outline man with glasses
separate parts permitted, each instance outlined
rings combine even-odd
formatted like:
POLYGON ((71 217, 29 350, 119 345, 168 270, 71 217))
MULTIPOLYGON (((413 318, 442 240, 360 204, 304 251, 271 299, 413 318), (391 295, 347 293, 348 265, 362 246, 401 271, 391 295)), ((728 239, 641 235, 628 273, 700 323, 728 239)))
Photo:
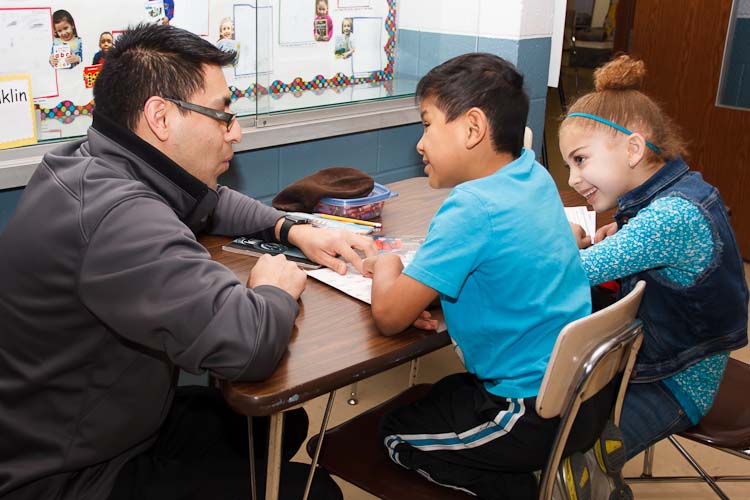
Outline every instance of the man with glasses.
MULTIPOLYGON (((250 495, 246 419, 230 411, 216 389, 175 387, 179 369, 235 380, 262 380, 270 375, 287 348, 307 275, 281 256, 265 256, 257 262, 245 287, 230 270, 215 262, 195 238, 200 231, 231 235, 265 232, 266 237, 293 243, 316 261, 345 273, 339 254, 359 268, 362 262, 355 249, 372 256, 376 248, 367 237, 293 224, 280 212, 217 183, 228 167, 242 132, 229 108, 230 96, 221 68, 235 58, 189 32, 166 25, 140 25, 122 34, 111 50, 94 89, 96 111, 86 139, 62 145, 45 156, 29 182, 8 225, 0 236, 0 437, 0 497, 7 499, 127 499, 246 498, 250 495)), ((287 412, 281 498, 301 498, 308 467, 288 462, 307 436, 307 416, 302 409, 287 412)), ((264 477, 268 420, 257 419, 253 426, 261 482, 264 477)), ((317 472, 311 498, 341 499, 340 490, 324 472, 317 472)))

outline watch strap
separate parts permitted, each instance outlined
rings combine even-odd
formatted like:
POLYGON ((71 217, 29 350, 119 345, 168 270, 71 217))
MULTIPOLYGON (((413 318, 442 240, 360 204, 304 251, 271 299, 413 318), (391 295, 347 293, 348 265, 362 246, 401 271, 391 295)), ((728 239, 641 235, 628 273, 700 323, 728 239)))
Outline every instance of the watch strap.
POLYGON ((288 235, 291 227, 299 223, 299 222, 286 218, 285 217, 280 228, 279 239, 280 242, 285 245, 290 246, 290 243, 288 239, 288 235))

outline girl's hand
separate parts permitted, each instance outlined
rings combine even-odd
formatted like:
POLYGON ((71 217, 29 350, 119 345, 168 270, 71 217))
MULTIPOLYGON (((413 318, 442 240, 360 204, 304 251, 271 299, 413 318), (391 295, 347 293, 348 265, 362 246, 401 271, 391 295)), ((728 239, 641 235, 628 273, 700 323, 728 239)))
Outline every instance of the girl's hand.
POLYGON ((79 63, 80 63, 81 59, 77 55, 73 54, 70 54, 66 59, 67 64, 75 65, 79 63))
POLYGON ((591 246, 591 239, 585 232, 583 228, 579 225, 571 222, 570 225, 578 247, 579 249, 583 249, 591 246))
POLYGON ((618 223, 614 222, 607 225, 601 227, 596 231, 595 236, 597 242, 603 241, 606 237, 614 235, 618 229, 617 224, 618 223))
POLYGON ((438 326, 438 321, 432 318, 431 313, 426 310, 421 313, 419 317, 414 321, 413 326, 420 329, 433 331, 437 330, 438 326))
POLYGON ((49 63, 51 67, 56 68, 57 66, 55 57, 52 55, 50 55, 49 59, 49 63))

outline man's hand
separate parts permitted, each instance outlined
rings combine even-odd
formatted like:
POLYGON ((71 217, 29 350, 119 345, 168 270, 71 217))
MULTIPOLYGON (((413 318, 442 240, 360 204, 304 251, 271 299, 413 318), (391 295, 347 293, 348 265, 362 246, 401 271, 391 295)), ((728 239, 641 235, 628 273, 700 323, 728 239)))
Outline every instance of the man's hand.
POLYGON ((377 255, 377 249, 372 239, 366 236, 354 234, 348 231, 317 228, 309 224, 300 224, 291 227, 288 238, 291 243, 299 248, 311 260, 327 267, 343 275, 347 269, 346 263, 336 257, 340 256, 352 264, 358 271, 362 272, 362 259, 355 249, 364 253, 365 257, 377 255))
POLYGON ((601 227, 595 232, 596 241, 599 242, 605 239, 606 237, 614 235, 618 229, 617 224, 618 223, 614 222, 607 225, 601 227))
POLYGON ((580 249, 586 248, 592 245, 591 238, 586 234, 584 229, 579 225, 571 222, 570 225, 578 247, 580 249))
POLYGON ((307 274, 299 268, 296 264, 287 260, 283 254, 274 255, 266 254, 259 258, 256 264, 251 271, 247 284, 248 288, 254 288, 263 285, 270 285, 280 288, 288 293, 296 300, 299 298, 306 285, 307 274))

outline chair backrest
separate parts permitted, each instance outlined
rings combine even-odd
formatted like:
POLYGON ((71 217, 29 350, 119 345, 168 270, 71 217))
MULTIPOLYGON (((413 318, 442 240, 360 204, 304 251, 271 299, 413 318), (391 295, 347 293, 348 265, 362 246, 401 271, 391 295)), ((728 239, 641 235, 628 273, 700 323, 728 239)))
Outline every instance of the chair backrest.
POLYGON ((645 288, 645 282, 640 281, 627 296, 606 308, 569 324, 560 333, 553 349, 537 399, 536 408, 538 414, 544 418, 560 417, 559 427, 540 485, 540 498, 551 498, 554 481, 567 439, 581 404, 596 394, 620 374, 622 376, 613 411, 614 422, 618 424, 623 399, 634 361, 642 340, 642 326, 636 316, 645 288))
POLYGON ((531 149, 533 144, 533 133, 532 129, 527 126, 524 131, 523 146, 527 149, 531 149))
MULTIPOLYGON (((646 283, 641 280, 628 295, 606 308, 566 325, 556 340, 537 398, 536 410, 544 418, 552 418, 561 415, 576 389, 573 382, 578 379, 586 364, 599 347, 627 332, 637 327, 635 317, 640 304, 646 283)), ((609 383, 616 374, 619 366, 615 361, 617 356, 607 358, 607 370, 596 370, 584 390, 582 402, 587 400, 609 383)))

